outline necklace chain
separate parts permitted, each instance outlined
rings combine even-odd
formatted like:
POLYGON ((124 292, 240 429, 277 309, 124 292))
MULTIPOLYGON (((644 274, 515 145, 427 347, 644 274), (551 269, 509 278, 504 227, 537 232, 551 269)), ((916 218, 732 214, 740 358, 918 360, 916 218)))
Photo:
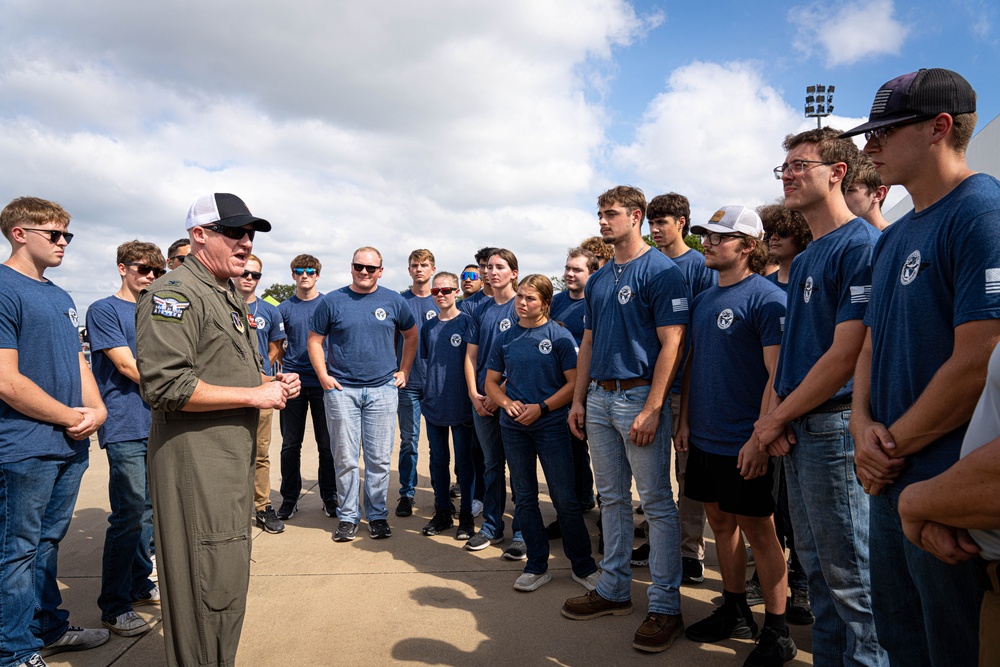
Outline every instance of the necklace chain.
POLYGON ((615 275, 615 287, 617 288, 620 280, 629 264, 643 253, 644 249, 640 248, 632 257, 619 267, 618 263, 613 263, 613 267, 615 275))

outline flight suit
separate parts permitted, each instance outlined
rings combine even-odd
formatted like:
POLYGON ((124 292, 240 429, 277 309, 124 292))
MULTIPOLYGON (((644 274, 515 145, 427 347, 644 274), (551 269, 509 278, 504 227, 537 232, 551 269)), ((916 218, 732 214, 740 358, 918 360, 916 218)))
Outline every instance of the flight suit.
POLYGON ((255 387, 262 383, 262 363, 257 347, 257 336, 248 319, 245 303, 228 279, 223 285, 191 254, 182 266, 157 280, 140 294, 136 310, 137 360, 142 395, 153 411, 148 446, 149 486, 153 504, 167 659, 170 665, 233 665, 243 622, 249 579, 255 441, 259 410, 250 408, 197 412, 182 412, 199 380, 216 386, 255 387))

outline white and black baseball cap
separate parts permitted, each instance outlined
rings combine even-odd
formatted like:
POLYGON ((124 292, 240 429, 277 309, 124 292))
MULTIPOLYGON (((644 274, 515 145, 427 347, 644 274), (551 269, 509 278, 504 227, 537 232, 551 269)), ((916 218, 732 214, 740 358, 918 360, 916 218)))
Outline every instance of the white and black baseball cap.
POLYGON ((189 230, 194 227, 216 224, 228 227, 241 227, 252 223, 254 231, 265 232, 271 231, 271 224, 266 220, 253 216, 243 201, 235 195, 226 193, 215 193, 202 196, 189 208, 186 220, 186 229, 189 230))
POLYGON ((735 205, 722 207, 711 218, 708 223, 691 226, 691 234, 706 235, 712 233, 728 234, 733 233, 740 233, 752 238, 761 239, 764 232, 761 218, 754 210, 744 206, 735 205))

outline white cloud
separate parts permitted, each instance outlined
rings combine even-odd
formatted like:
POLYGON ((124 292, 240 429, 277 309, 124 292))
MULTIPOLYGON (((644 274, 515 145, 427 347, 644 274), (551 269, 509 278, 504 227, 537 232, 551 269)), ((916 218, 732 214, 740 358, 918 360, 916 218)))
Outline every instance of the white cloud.
POLYGON ((292 255, 308 250, 324 260, 326 289, 347 282, 351 249, 369 243, 380 247, 386 257, 388 287, 406 286, 405 258, 413 247, 431 247, 441 269, 460 269, 481 245, 507 244, 521 256, 521 270, 559 272, 566 248, 597 229, 591 211, 577 208, 580 198, 592 199, 595 156, 605 149, 605 110, 589 85, 617 48, 626 45, 663 20, 661 15, 639 17, 625 0, 517 0, 500 4, 445 1, 370 4, 309 1, 283 5, 253 0, 238 6, 178 0, 146 5, 97 0, 84 6, 43 0, 0 4, 0 176, 6 199, 27 193, 60 201, 73 215, 76 240, 53 279, 76 291, 83 305, 117 288, 113 248, 136 236, 166 245, 182 234, 183 213, 194 198, 209 190, 236 192, 276 227, 256 243, 269 279, 286 281, 284 269, 292 255))
POLYGON ((895 9, 893 0, 856 0, 848 2, 817 2, 788 10, 788 20, 798 28, 793 46, 809 56, 820 51, 827 67, 852 64, 873 56, 899 54, 903 44, 911 29, 899 21, 894 16, 895 9))

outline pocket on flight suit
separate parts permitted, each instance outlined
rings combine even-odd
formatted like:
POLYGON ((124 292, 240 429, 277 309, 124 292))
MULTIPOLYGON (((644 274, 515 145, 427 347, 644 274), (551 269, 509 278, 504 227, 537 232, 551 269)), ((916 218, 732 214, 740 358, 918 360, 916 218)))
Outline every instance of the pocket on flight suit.
POLYGON ((197 547, 198 580, 203 604, 208 612, 242 612, 245 606, 250 570, 250 543, 247 533, 218 534, 200 537, 197 547))

